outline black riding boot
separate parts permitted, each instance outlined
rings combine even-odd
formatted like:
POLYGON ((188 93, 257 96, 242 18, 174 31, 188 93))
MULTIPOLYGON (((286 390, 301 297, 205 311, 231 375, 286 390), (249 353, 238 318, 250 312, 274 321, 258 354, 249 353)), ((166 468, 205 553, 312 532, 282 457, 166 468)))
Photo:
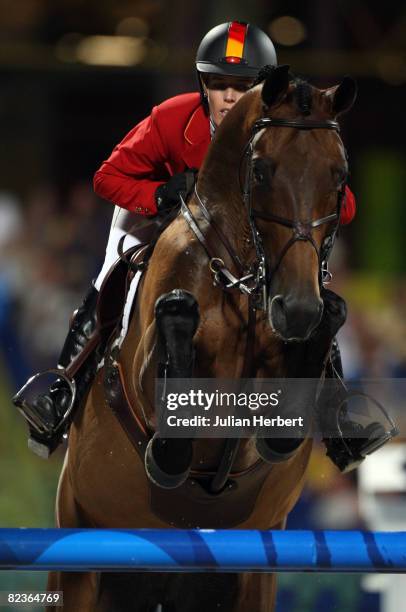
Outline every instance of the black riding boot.
POLYGON ((365 426, 351 419, 347 408, 348 392, 342 381, 343 377, 343 371, 340 352, 337 339, 334 338, 329 361, 326 367, 326 384, 320 395, 318 406, 319 425, 322 433, 327 455, 340 470, 345 473, 357 468, 366 456, 376 451, 398 433, 395 425, 385 413, 386 419, 391 426, 386 429, 379 421, 372 421, 365 426))
POLYGON ((75 410, 81 403, 86 395, 95 376, 98 364, 103 356, 100 345, 89 354, 75 376, 73 385, 67 379, 62 376, 63 372, 84 349, 96 327, 96 309, 99 292, 92 286, 82 304, 74 314, 70 328, 59 358, 58 367, 61 371, 61 376, 50 387, 48 392, 39 394, 32 400, 28 402, 24 397, 25 390, 31 383, 32 379, 14 396, 13 402, 23 413, 29 424, 30 436, 28 443, 29 448, 46 459, 60 443, 70 424, 75 410))

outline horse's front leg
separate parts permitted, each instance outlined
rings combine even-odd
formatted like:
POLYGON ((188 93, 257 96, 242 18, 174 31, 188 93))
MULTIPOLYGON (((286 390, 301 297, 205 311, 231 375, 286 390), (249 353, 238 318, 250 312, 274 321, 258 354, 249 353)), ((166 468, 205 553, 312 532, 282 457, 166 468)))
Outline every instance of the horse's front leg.
POLYGON ((288 342, 285 347, 286 377, 290 379, 308 379, 305 384, 287 385, 283 392, 285 397, 283 418, 302 419, 301 425, 298 425, 292 433, 292 437, 256 438, 256 449, 263 459, 272 463, 284 462, 293 456, 311 430, 319 386, 319 382, 323 377, 333 341, 336 334, 345 321, 346 317, 346 306, 344 300, 329 290, 323 289, 324 307, 322 319, 310 339, 304 342, 288 342))
MULTIPOLYGON (((155 304, 155 316, 157 339, 157 349, 158 361, 157 374, 158 378, 189 378, 193 376, 194 356, 193 338, 199 323, 199 308, 196 300, 191 293, 180 289, 175 289, 169 293, 162 295, 155 304)), ((156 433, 150 441, 145 454, 145 466, 146 472, 151 481, 161 487, 168 488, 174 488, 180 486, 187 478, 191 468, 193 452, 192 440, 183 438, 162 438, 156 433)))
MULTIPOLYGON (((55 572, 48 573, 47 591, 61 591, 63 595, 63 612, 92 612, 97 610, 102 612, 103 608, 97 606, 99 579, 99 574, 95 572, 55 572)), ((80 528, 86 526, 80 513, 71 484, 69 473, 69 452, 66 454, 58 486, 56 509, 57 526, 65 528, 80 528)), ((60 612, 62 607, 51 605, 46 607, 47 612, 60 612)))
POLYGON ((63 607, 49 606, 45 607, 47 612, 58 612, 62 610, 66 612, 103 612, 109 612, 107 608, 105 610, 97 605, 98 596, 99 574, 92 572, 50 572, 48 576, 47 591, 60 591, 63 595, 63 607))

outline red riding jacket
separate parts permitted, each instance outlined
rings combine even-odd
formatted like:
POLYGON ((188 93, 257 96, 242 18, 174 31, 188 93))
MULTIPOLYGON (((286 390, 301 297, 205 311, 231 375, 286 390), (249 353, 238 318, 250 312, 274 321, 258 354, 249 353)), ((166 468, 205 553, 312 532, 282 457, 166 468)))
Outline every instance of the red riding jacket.
MULTIPOLYGON (((174 97, 153 108, 151 115, 136 125, 114 149, 112 153, 96 173, 94 179, 94 189, 99 196, 135 213, 143 215, 156 215, 155 191, 158 186, 166 181, 173 175, 184 171, 188 168, 200 168, 210 143, 210 135, 209 120, 202 106, 199 93, 190 93, 174 97)), ((355 197, 347 186, 346 195, 342 208, 340 222, 347 225, 355 216, 355 197)))

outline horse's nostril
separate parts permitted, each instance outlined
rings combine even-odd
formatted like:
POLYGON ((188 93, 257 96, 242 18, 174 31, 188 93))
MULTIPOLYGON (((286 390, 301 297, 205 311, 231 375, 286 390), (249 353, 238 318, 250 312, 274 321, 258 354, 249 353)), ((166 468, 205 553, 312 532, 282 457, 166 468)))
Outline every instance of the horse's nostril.
POLYGON ((272 301, 273 307, 278 310, 281 314, 286 314, 286 303, 284 297, 281 295, 276 295, 272 301))
POLYGON ((272 300, 270 306, 270 318, 271 324, 274 330, 280 333, 281 336, 287 340, 294 339, 305 339, 319 323, 321 319, 323 310, 323 301, 317 298, 312 300, 297 299, 297 297, 292 295, 277 295, 272 300))
POLYGON ((286 324, 286 306, 284 298, 282 295, 277 295, 272 298, 270 305, 269 311, 270 321, 272 328, 276 331, 280 331, 285 328, 286 324))

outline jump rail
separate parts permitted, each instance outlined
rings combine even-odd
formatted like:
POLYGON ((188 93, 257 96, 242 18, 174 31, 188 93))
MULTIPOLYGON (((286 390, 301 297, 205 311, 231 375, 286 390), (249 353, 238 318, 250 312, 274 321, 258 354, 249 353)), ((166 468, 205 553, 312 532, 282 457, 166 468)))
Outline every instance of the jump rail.
POLYGON ((208 572, 361 572, 406 573, 406 532, 320 531, 207 530, 110 529, 0 529, 0 570, 121 571, 208 572))

